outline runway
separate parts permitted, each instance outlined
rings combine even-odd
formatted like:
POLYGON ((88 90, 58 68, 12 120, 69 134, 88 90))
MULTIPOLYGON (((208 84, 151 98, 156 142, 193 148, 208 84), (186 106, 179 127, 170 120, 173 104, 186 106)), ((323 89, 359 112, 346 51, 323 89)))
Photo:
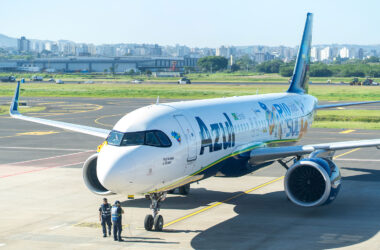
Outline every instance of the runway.
MULTIPOLYGON (((102 197, 93 195, 83 184, 81 168, 83 163, 96 149, 103 139, 18 120, 2 115, 0 119, 0 200, 1 217, 0 232, 0 248, 9 249, 98 249, 102 247, 109 249, 131 248, 156 249, 232 249, 329 249, 333 248, 356 249, 380 249, 380 195, 380 156, 377 148, 339 151, 335 155, 337 164, 341 169, 343 177, 343 187, 336 201, 328 206, 307 209, 298 207, 287 201, 283 188, 284 169, 278 164, 259 169, 251 174, 237 178, 214 177, 193 185, 188 197, 177 194, 170 195, 162 205, 160 213, 164 216, 165 227, 163 232, 148 232, 143 229, 143 221, 146 214, 150 213, 148 200, 141 198, 130 200, 118 195, 110 196, 109 201, 121 200, 126 213, 123 218, 125 242, 115 242, 110 238, 103 238, 98 219, 98 210, 102 197)), ((112 125, 126 113, 145 105, 155 103, 155 99, 103 99, 81 98, 21 98, 31 106, 47 106, 45 111, 30 115, 56 120, 112 129, 112 125)), ((305 144, 338 141, 380 138, 380 131, 325 129, 311 129, 300 143, 305 144)), ((370 104, 352 109, 379 109, 380 105, 370 104)), ((0 98, 1 105, 10 102, 9 98, 0 98)))

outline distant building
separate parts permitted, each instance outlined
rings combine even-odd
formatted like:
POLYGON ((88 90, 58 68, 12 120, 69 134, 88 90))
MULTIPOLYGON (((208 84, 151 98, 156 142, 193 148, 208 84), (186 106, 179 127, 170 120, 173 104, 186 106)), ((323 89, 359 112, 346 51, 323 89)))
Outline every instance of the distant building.
POLYGON ((364 50, 361 48, 359 48, 358 53, 358 59, 363 60, 364 56, 364 50))
POLYGON ((314 61, 319 61, 320 59, 320 49, 316 47, 312 47, 311 50, 310 57, 311 55, 311 61, 316 62, 314 61))
POLYGON ((340 49, 339 54, 340 58, 349 58, 353 56, 350 54, 350 50, 346 47, 344 47, 340 49))
POLYGON ((322 61, 326 61, 331 60, 332 56, 332 51, 331 47, 326 47, 320 51, 320 60, 322 61))
POLYGON ((224 46, 220 46, 222 47, 216 48, 216 56, 228 57, 228 51, 226 47, 224 46))
POLYGON ((28 40, 23 36, 21 38, 17 40, 18 44, 18 52, 22 53, 29 52, 30 50, 30 41, 28 40))

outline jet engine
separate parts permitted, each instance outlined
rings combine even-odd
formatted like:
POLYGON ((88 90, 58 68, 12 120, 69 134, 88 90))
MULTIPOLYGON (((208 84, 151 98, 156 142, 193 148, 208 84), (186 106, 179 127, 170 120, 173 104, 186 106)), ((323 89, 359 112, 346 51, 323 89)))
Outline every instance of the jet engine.
POLYGON ((297 162, 289 168, 286 174, 284 182, 286 194, 291 201, 297 205, 304 207, 313 207, 327 204, 333 201, 336 197, 340 189, 341 179, 340 170, 331 160, 324 158, 307 158, 309 159, 304 159, 297 162))
POLYGON ((86 161, 83 166, 83 177, 85 184, 89 190, 98 195, 107 195, 112 194, 112 192, 106 189, 99 181, 97 175, 97 160, 98 154, 96 153, 89 157, 86 161))

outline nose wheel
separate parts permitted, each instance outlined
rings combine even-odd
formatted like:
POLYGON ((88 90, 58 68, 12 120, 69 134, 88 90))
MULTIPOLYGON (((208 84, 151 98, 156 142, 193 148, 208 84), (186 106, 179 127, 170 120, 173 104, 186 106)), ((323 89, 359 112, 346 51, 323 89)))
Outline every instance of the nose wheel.
POLYGON ((148 231, 152 231, 154 227, 154 231, 162 231, 164 223, 163 217, 160 215, 158 213, 160 209, 160 202, 164 201, 166 197, 166 193, 153 193, 146 197, 151 200, 151 204, 150 207, 152 211, 152 214, 146 215, 144 222, 144 228, 148 231))

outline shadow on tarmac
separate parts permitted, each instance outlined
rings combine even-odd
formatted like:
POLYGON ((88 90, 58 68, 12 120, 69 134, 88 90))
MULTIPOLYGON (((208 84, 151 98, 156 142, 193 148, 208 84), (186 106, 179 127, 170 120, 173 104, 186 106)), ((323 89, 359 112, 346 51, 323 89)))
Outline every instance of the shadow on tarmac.
POLYGON ((368 191, 369 187, 356 189, 356 182, 345 182, 345 188, 335 202, 329 205, 312 208, 297 207, 286 199, 283 192, 274 192, 262 195, 249 194, 239 199, 231 201, 237 206, 233 209, 238 215, 234 217, 208 229, 194 237, 191 243, 192 247, 196 249, 303 249, 327 249, 351 246, 368 240, 380 231, 379 221, 380 201, 375 192, 380 188, 380 184, 376 184, 377 189, 371 188, 372 192, 368 191))
MULTIPOLYGON (((287 200, 283 190, 265 194, 247 194, 226 203, 235 205, 234 211, 238 215, 230 219, 222 222, 206 230, 167 229, 163 231, 169 233, 200 232, 197 236, 192 239, 191 246, 196 249, 305 249, 325 249, 351 246, 368 240, 380 231, 380 198, 376 191, 380 189, 379 177, 380 171, 375 170, 348 168, 346 170, 355 170, 367 173, 354 176, 344 177, 342 189, 336 201, 329 205, 311 208, 304 208, 296 206, 287 200)), ((169 195, 161 207, 161 214, 165 214, 165 209, 178 209, 187 210, 194 209, 227 199, 242 192, 234 193, 208 190, 204 188, 193 188, 189 196, 169 195)), ((125 200, 122 206, 146 208, 148 214, 150 201, 145 199, 125 200)), ((187 222, 191 223, 190 217, 187 222)))

